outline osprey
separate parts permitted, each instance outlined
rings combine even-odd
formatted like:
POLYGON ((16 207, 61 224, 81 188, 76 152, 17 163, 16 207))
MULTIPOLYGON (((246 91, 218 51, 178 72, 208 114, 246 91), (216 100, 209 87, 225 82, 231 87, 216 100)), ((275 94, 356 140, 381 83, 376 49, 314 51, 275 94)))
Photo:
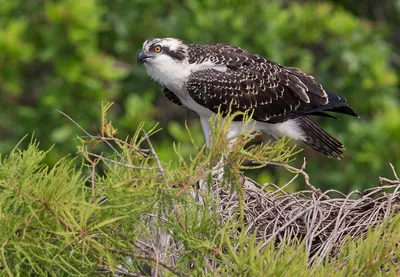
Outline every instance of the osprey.
MULTIPOLYGON (((144 64, 150 77, 160 84, 166 97, 175 104, 189 109, 199 114, 206 145, 210 144, 210 131, 209 118, 219 111, 225 116, 231 111, 232 113, 250 111, 254 123, 251 127, 256 131, 264 131, 278 139, 284 136, 303 142, 324 155, 336 157, 343 155, 344 148, 340 142, 321 128, 318 124, 311 120, 309 115, 334 117, 324 112, 335 112, 359 117, 355 111, 348 107, 346 98, 327 91, 310 76, 293 67, 286 67, 240 48, 240 47, 219 43, 207 45, 185 44, 180 40, 173 38, 153 38, 145 41, 142 50, 138 56, 138 64, 144 64)), ((233 136, 243 131, 242 117, 236 116, 231 126, 228 136, 233 136)))

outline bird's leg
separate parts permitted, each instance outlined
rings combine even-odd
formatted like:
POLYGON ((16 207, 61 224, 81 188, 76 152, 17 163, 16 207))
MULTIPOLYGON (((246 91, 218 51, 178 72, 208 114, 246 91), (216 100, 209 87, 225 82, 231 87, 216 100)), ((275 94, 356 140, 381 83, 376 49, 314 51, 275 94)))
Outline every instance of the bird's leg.
MULTIPOLYGON (((218 162, 213 168, 212 175, 215 176, 218 181, 222 180, 224 176, 224 160, 227 160, 226 153, 223 153, 222 156, 218 162)), ((230 127, 226 137, 226 139, 228 142, 228 147, 229 149, 233 148, 233 146, 237 139, 237 136, 240 132, 240 128, 232 123, 232 126, 230 127)))
MULTIPOLYGON (((209 121, 209 118, 201 117, 200 116, 200 121, 204 138, 206 146, 207 146, 208 150, 210 146, 210 141, 211 129, 209 121)), ((198 186, 198 190, 206 194, 207 194, 209 190, 209 186, 206 181, 202 178, 199 181, 198 186)), ((200 201, 200 196, 197 192, 195 195, 195 199, 196 201, 200 201)))
MULTIPOLYGON (((226 139, 228 142, 228 149, 232 149, 237 139, 237 136, 242 132, 243 126, 242 122, 238 123, 233 122, 229 128, 228 132, 226 135, 226 139)), ((224 176, 225 170, 224 166, 227 159, 227 153, 222 153, 220 160, 217 163, 212 169, 212 175, 214 179, 220 182, 223 180, 224 176)), ((200 120, 204 137, 205 138, 205 142, 208 148, 210 147, 210 140, 211 128, 209 123, 208 118, 201 117, 200 120)), ((205 180, 201 179, 199 182, 199 190, 204 193, 208 193, 209 189, 211 188, 205 180)), ((196 194, 196 200, 199 200, 199 196, 196 194)))
POLYGON ((210 145, 210 138, 211 130, 209 122, 209 118, 200 117, 200 121, 204 138, 205 140, 206 145, 209 149, 210 145))
MULTIPOLYGON (((226 159, 223 152, 222 156, 215 166, 213 166, 212 171, 212 177, 219 181, 222 181, 224 176, 224 162, 226 159)), ((203 133, 207 147, 210 148, 210 141, 211 129, 209 119, 210 118, 200 117, 200 121, 203 133)), ((236 139, 237 138, 233 138, 240 132, 241 127, 235 126, 237 125, 232 125, 229 130, 227 136, 227 140, 229 140, 229 148, 233 148, 232 147, 236 139)), ((201 179, 199 182, 199 190, 204 193, 208 193, 209 189, 211 188, 205 180, 201 179)), ((196 195, 196 200, 199 200, 199 195, 196 195)))
POLYGON ((224 174, 224 163, 228 158, 227 156, 230 150, 231 152, 234 147, 234 146, 239 136, 243 135, 252 137, 255 136, 256 132, 249 132, 254 130, 255 125, 253 124, 246 124, 243 122, 232 122, 230 126, 226 136, 226 140, 228 141, 228 147, 229 151, 227 151, 228 153, 222 153, 222 156, 218 163, 214 166, 213 173, 212 171, 214 177, 215 175, 219 181, 223 180, 224 174))

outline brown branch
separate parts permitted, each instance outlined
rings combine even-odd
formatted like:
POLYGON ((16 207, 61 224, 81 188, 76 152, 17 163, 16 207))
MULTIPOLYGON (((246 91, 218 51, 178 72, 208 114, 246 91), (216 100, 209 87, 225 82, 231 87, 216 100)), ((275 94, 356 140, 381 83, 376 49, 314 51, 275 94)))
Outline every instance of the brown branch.
POLYGON ((379 177, 379 184, 382 185, 385 183, 387 184, 396 185, 400 185, 400 180, 391 180, 387 178, 381 177, 379 177))
POLYGON ((4 249, 7 244, 9 240, 10 239, 6 239, 0 248, 0 249, 4 249))
POLYGON ((104 249, 104 250, 119 254, 123 254, 121 255, 136 257, 134 258, 141 259, 151 261, 158 263, 165 268, 178 276, 186 277, 188 275, 181 273, 173 268, 173 267, 159 260, 155 255, 143 254, 135 254, 128 251, 112 248, 108 248, 104 246, 101 247, 104 249))
POLYGON ((147 277, 147 275, 143 275, 139 274, 131 273, 126 270, 118 269, 111 270, 108 266, 100 265, 98 267, 99 271, 94 272, 100 274, 106 274, 113 273, 121 276, 136 277, 147 277))
POLYGON ((100 159, 95 159, 90 163, 92 164, 91 177, 91 183, 92 197, 92 201, 94 201, 95 197, 95 168, 97 164, 100 159))
POLYGON ((88 152, 84 151, 80 151, 77 153, 90 156, 112 163, 123 166, 129 168, 143 170, 153 170, 159 168, 157 167, 142 167, 120 162, 110 159, 103 157, 103 156, 88 152))
POLYGON ((57 110, 57 111, 69 120, 83 132, 88 137, 95 140, 99 140, 104 142, 116 153, 120 156, 120 158, 124 160, 123 156, 108 142, 110 141, 114 141, 126 145, 135 150, 145 155, 145 151, 146 152, 150 151, 146 149, 141 149, 137 147, 126 142, 116 138, 112 138, 96 135, 92 135, 89 133, 81 126, 67 114, 59 110, 57 110))
POLYGON ((19 188, 13 185, 13 186, 19 193, 28 198, 32 201, 35 202, 42 204, 46 210, 50 212, 68 231, 71 231, 72 229, 68 224, 51 209, 48 201, 44 200, 43 199, 31 196, 19 188))
MULTIPOLYGON (((159 158, 148 136, 146 132, 144 130, 144 135, 147 142, 149 144, 150 150, 156 162, 158 168, 160 172, 163 177, 166 184, 168 187, 168 180, 159 158)), ((173 210, 177 219, 178 223, 180 226, 180 227, 184 229, 185 227, 184 222, 183 224, 182 218, 175 202, 173 200, 172 204, 173 206, 173 210)))
POLYGON ((165 171, 162 166, 159 158, 148 136, 146 132, 144 130, 143 132, 146 140, 149 145, 151 153, 152 153, 155 160, 158 168, 166 183, 167 183, 167 179, 166 176, 165 171))
POLYGON ((310 182, 310 178, 308 174, 304 171, 306 166, 306 160, 305 157, 302 165, 300 169, 297 168, 289 165, 285 163, 269 162, 267 164, 286 168, 287 170, 303 175, 305 182, 306 186, 310 189, 317 195, 321 198, 329 199, 329 197, 325 194, 323 194, 321 190, 314 187, 310 182))

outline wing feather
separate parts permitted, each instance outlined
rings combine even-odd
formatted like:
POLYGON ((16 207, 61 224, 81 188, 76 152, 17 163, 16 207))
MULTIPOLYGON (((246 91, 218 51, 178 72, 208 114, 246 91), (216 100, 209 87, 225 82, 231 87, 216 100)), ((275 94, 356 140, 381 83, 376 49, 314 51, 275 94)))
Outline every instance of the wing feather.
MULTIPOLYGON (((229 110, 229 106, 232 102, 231 112, 252 110, 254 119, 272 123, 282 122, 288 119, 307 114, 318 114, 322 111, 331 111, 357 115, 354 111, 349 108, 345 99, 335 94, 326 92, 321 85, 316 82, 314 77, 308 75, 293 67, 285 67, 237 47, 226 44, 213 44, 209 45, 189 45, 189 63, 212 62, 219 66, 225 64, 227 71, 208 69, 193 72, 186 83, 186 88, 189 94, 197 103, 206 107, 216 113, 221 106, 221 111, 226 114, 229 110)), ((242 120, 239 116, 236 120, 242 120)))
POLYGON ((186 108, 186 107, 176 95, 176 94, 172 92, 172 91, 165 87, 163 87, 163 92, 164 94, 167 98, 169 100, 175 104, 181 107, 186 108))
MULTIPOLYGON (((296 68, 290 67, 285 67, 239 48, 225 44, 214 44, 205 46, 192 46, 192 53, 189 57, 189 63, 201 62, 209 60, 218 65, 226 65, 227 71, 207 69, 194 72, 190 75, 186 85, 189 95, 198 103, 217 113, 219 106, 223 113, 228 113, 230 104, 232 103, 231 112, 252 110, 254 119, 273 123, 280 122, 303 114, 314 113, 330 109, 329 99, 327 94, 320 84, 318 84, 312 76, 307 75, 296 68)), ((344 98, 341 102, 334 105, 339 106, 348 106, 344 98)))

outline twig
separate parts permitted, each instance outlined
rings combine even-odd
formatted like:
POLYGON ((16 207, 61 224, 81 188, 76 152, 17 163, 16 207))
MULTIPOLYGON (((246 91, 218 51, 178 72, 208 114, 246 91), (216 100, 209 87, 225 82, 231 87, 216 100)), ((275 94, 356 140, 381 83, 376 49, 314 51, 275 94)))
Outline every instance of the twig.
POLYGON ((391 180, 387 178, 381 177, 379 177, 379 184, 382 186, 384 183, 394 185, 400 185, 400 180, 393 165, 390 162, 389 164, 390 166, 393 174, 395 178, 395 180, 391 180))
POLYGON ((306 166, 306 159, 304 158, 303 164, 300 169, 296 168, 285 163, 269 162, 266 164, 273 165, 283 167, 290 171, 292 171, 296 173, 302 174, 304 178, 306 186, 310 189, 316 194, 320 197, 322 197, 326 199, 329 199, 329 197, 325 194, 322 193, 320 189, 315 188, 310 182, 310 178, 309 176, 304 170, 306 166))
MULTIPOLYGON (((150 147, 150 151, 152 154, 156 162, 158 169, 159 167, 160 172, 163 177, 166 184, 168 187, 168 180, 166 176, 165 171, 155 150, 146 132, 144 131, 143 131, 145 138, 150 147)), ((178 209, 175 202, 173 201, 172 203, 174 212, 178 222, 179 226, 184 229, 185 227, 184 222, 183 224, 182 218, 178 209)))
POLYGON ((92 135, 89 133, 81 126, 67 114, 59 110, 57 110, 57 111, 69 120, 76 126, 84 133, 85 133, 87 137, 92 138, 90 139, 100 140, 106 143, 120 158, 126 162, 126 161, 122 155, 108 142, 110 141, 114 141, 125 144, 137 151, 143 153, 149 151, 145 149, 141 149, 132 145, 126 143, 126 142, 116 138, 109 138, 102 136, 96 135, 92 135))
POLYGON ((154 276, 157 277, 158 277, 159 267, 159 258, 157 253, 155 256, 156 257, 155 268, 154 276))
POLYGON ((82 127, 74 120, 68 115, 65 113, 59 110, 56 111, 58 112, 68 119, 74 124, 83 132, 88 136, 90 137, 94 137, 90 134, 82 127))
POLYGON ((103 274, 114 273, 118 275, 126 276, 131 277, 146 277, 146 275, 136 274, 128 272, 126 269, 117 269, 111 270, 108 266, 100 265, 99 264, 98 269, 101 270, 96 272, 96 273, 103 274))
MULTIPOLYGON (((89 137, 93 139, 98 139, 98 136, 94 136, 89 133, 74 120, 68 115, 63 112, 59 110, 56 111, 62 114, 62 115, 68 119, 74 124, 83 132, 89 137)), ((125 161, 122 155, 107 141, 105 141, 106 143, 116 154, 120 156, 120 158, 124 160, 125 161)))
POLYGON ((123 163, 110 159, 103 157, 103 156, 88 152, 84 151, 80 151, 76 153, 78 153, 95 157, 105 161, 120 165, 126 167, 134 169, 145 170, 153 170, 159 168, 157 167, 144 167, 136 166, 129 164, 123 163))
POLYGON ((121 254, 126 256, 130 256, 134 257, 138 259, 148 260, 150 261, 157 262, 157 260, 159 264, 171 272, 179 276, 188 276, 188 275, 181 273, 173 268, 173 267, 163 262, 158 260, 158 259, 155 255, 143 254, 135 254, 128 251, 112 248, 108 248, 103 245, 100 246, 105 250, 115 253, 121 254))
POLYGON ((80 136, 80 138, 89 138, 97 140, 105 141, 106 142, 110 141, 119 143, 135 150, 139 152, 144 152, 142 153, 145 157, 146 156, 148 155, 144 153, 147 153, 151 151, 148 149, 139 148, 123 140, 113 137, 106 137, 99 135, 94 136, 89 134, 90 135, 84 136, 80 136))
POLYGON ((397 174, 395 169, 394 168, 393 164, 391 163, 389 163, 390 166, 392 170, 394 176, 396 180, 400 180, 397 174))
POLYGON ((385 183, 395 185, 400 185, 400 180, 391 180, 387 178, 381 177, 379 177, 379 182, 382 186, 385 183))
POLYGON ((95 168, 99 159, 95 159, 90 163, 92 164, 91 177, 91 181, 92 197, 92 201, 94 201, 95 197, 95 168))
POLYGON ((151 153, 152 153, 157 165, 157 166, 165 180, 167 183, 166 174, 165 176, 165 171, 162 166, 157 154, 146 132, 144 131, 143 131, 145 138, 149 145, 151 153))
POLYGON ((7 244, 9 240, 10 239, 6 239, 0 248, 0 249, 4 249, 7 244))

